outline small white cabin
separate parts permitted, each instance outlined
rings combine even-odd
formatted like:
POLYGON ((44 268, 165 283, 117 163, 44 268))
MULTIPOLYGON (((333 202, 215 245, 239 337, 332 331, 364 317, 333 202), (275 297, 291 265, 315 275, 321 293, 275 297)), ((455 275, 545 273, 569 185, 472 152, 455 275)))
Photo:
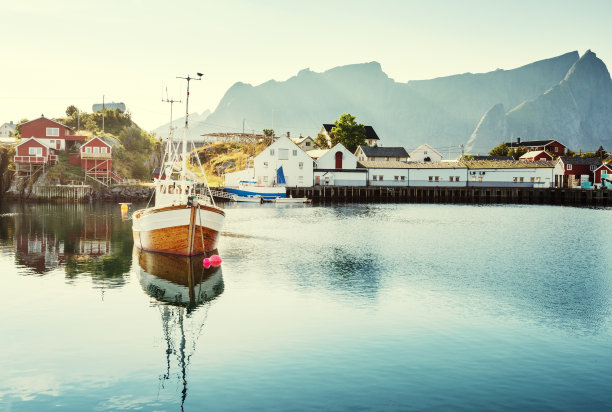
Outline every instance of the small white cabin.
POLYGON ((417 162, 441 162, 443 158, 442 154, 437 151, 428 144, 423 144, 409 154, 410 161, 417 162))
POLYGON ((358 166, 357 157, 353 154, 340 143, 328 150, 324 155, 317 159, 314 171, 314 179, 315 185, 355 186, 366 186, 367 182, 367 169, 358 166))

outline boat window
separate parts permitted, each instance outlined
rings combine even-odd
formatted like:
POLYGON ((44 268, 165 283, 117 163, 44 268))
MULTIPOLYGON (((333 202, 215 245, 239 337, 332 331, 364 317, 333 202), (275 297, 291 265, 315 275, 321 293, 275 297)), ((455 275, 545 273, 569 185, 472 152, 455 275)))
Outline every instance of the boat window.
POLYGON ((163 194, 166 193, 166 186, 164 185, 163 184, 160 188, 160 192, 163 194))

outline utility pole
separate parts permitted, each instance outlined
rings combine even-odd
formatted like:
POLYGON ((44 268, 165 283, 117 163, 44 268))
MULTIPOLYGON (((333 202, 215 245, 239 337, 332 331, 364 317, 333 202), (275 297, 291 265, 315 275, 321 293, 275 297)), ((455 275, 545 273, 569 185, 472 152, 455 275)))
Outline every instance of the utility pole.
POLYGON ((461 158, 465 157, 464 156, 464 144, 462 144, 460 145, 461 149, 461 158))

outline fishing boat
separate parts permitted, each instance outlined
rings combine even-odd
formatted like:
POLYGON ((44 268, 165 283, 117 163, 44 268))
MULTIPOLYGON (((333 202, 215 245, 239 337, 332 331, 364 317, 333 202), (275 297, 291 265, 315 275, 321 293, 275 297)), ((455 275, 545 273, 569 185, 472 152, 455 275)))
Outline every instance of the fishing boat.
POLYGON ((272 200, 278 198, 282 198, 286 197, 286 182, 282 166, 277 169, 277 177, 274 185, 270 186, 265 186, 260 184, 255 180, 240 180, 237 187, 225 187, 225 191, 231 194, 243 197, 254 196, 260 196, 264 200, 272 200))
POLYGON ((173 139, 172 120, 159 175, 154 181, 155 204, 135 212, 132 217, 134 245, 141 250, 188 256, 199 255, 216 249, 218 239, 225 217, 224 211, 216 206, 202 166, 197 155, 200 173, 195 173, 187 169, 187 147, 189 128, 188 119, 189 85, 191 80, 201 80, 201 73, 198 78, 178 77, 187 80, 187 90, 185 124, 181 144, 176 144, 173 139))

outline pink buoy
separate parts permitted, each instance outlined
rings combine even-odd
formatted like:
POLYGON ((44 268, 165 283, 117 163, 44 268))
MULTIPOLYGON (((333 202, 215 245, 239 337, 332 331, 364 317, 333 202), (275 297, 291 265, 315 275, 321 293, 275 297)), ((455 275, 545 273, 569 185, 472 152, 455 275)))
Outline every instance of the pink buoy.
POLYGON ((211 266, 211 260, 208 258, 204 258, 203 261, 203 267, 207 269, 208 268, 211 266))
POLYGON ((219 266, 222 262, 222 260, 220 256, 218 255, 213 255, 210 257, 210 261, 213 266, 219 266))

